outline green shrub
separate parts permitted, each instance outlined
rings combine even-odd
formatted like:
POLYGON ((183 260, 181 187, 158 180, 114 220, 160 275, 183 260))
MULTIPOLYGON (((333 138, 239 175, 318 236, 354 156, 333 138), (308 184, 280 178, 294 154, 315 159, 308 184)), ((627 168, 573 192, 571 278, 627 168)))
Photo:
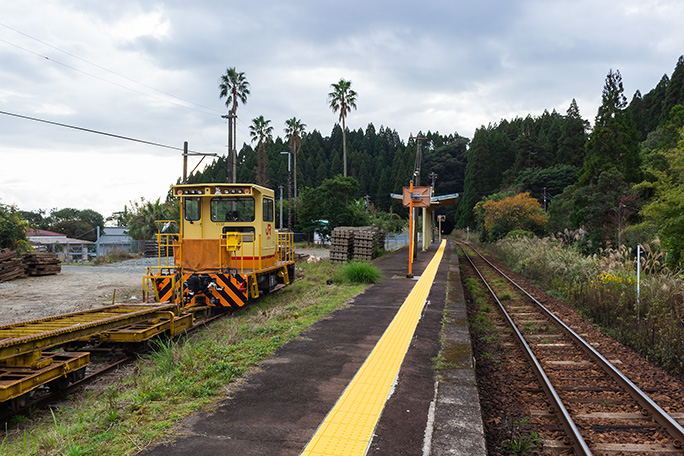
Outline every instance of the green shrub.
POLYGON ((334 278, 334 282, 339 283, 354 283, 369 284, 379 282, 382 278, 382 273, 379 268, 369 263, 358 261, 350 261, 337 270, 334 278))

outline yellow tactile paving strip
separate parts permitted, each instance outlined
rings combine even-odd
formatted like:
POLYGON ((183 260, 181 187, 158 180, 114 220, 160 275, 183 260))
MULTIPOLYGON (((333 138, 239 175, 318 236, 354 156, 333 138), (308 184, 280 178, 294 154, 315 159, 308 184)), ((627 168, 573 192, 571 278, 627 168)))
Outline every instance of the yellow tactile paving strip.
POLYGON ((361 456, 366 454, 375 428, 389 396, 414 333, 444 252, 446 241, 442 241, 441 245, 433 258, 372 351, 302 452, 301 456, 361 456))

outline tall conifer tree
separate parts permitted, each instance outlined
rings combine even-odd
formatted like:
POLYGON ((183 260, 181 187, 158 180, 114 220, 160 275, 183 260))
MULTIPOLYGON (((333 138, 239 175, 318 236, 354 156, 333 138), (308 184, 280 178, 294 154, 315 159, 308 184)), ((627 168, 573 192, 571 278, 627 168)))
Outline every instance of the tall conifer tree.
POLYGON ((580 177, 579 182, 582 186, 597 183, 600 175, 612 168, 616 168, 623 176, 626 182, 637 182, 641 176, 639 152, 639 134, 629 112, 625 109, 627 105, 620 71, 610 71, 606 78, 602 96, 602 103, 598 110, 594 127, 586 146, 586 155, 580 177))

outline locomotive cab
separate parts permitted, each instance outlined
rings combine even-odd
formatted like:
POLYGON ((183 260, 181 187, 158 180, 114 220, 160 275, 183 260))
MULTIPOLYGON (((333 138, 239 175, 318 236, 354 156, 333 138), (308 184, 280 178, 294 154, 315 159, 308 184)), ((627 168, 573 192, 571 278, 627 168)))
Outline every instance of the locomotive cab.
POLYGON ((173 196, 180 198, 180 213, 179 234, 158 233, 158 241, 170 236, 178 237, 173 243, 173 267, 160 265, 149 269, 146 278, 151 285, 156 300, 163 302, 169 300, 185 306, 204 305, 222 307, 241 307, 249 300, 274 290, 277 286, 289 284, 294 277, 294 264, 292 244, 292 233, 278 233, 275 228, 275 206, 274 192, 270 189, 252 184, 181 184, 172 187, 173 196))

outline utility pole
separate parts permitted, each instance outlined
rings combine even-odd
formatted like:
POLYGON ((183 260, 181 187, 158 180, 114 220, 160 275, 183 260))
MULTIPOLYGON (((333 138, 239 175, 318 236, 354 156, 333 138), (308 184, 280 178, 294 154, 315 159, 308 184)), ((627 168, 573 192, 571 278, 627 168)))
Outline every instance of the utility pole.
POLYGON ((228 183, 232 183, 232 151, 231 142, 232 136, 231 129, 232 131, 232 126, 230 118, 230 113, 220 117, 227 120, 227 171, 226 169, 227 175, 226 179, 228 183))
POLYGON ((190 152, 188 148, 188 143, 189 142, 185 141, 182 155, 183 157, 183 178, 182 183, 187 183, 187 168, 188 156, 200 156, 202 157, 197 165, 193 169, 190 173, 192 174, 197 168, 201 163, 206 156, 218 157, 218 154, 212 153, 190 152))
POLYGON ((235 113, 230 113, 232 124, 231 130, 232 134, 231 144, 232 178, 232 183, 237 183, 237 161, 236 138, 236 117, 237 117, 235 113))
MULTIPOLYGON (((435 183, 436 179, 438 176, 436 173, 432 172, 428 175, 431 179, 431 188, 430 197, 432 198, 434 195, 435 183)), ((436 223, 435 222, 435 213, 433 209, 431 212, 432 215, 431 220, 432 224, 431 228, 432 236, 432 242, 434 242, 434 237, 435 239, 434 232, 436 223)), ((440 243, 441 241, 441 231, 440 233, 440 243)), ((441 222, 440 225, 441 227, 441 222)))
MULTIPOLYGON (((414 180, 415 178, 414 186, 420 186, 420 176, 422 160, 421 141, 428 138, 424 136, 413 136, 408 139, 417 141, 417 146, 415 163, 414 180)), ((414 237, 414 245, 417 245, 418 235, 418 230, 415 230, 414 237)), ((413 214, 414 224, 417 219, 417 214, 418 208, 414 209, 417 213, 413 214)), ((417 249, 414 248, 413 253, 414 257, 417 257, 417 249)), ((425 220, 422 221, 425 223, 425 220)))
POLYGON ((289 150, 284 152, 280 152, 280 155, 287 154, 288 158, 288 231, 292 233, 292 219, 291 214, 292 214, 291 210, 292 206, 291 179, 291 160, 292 154, 289 150))
POLYGON ((424 136, 417 136, 415 137, 413 136, 408 139, 417 141, 417 147, 415 165, 415 170, 416 174, 415 181, 415 186, 420 186, 420 172, 421 170, 422 158, 421 141, 428 138, 424 136))
POLYGON ((183 178, 182 183, 187 183, 187 174, 188 154, 188 142, 186 141, 184 142, 183 161, 183 178))
POLYGON ((230 112, 226 115, 221 116, 222 118, 227 119, 228 123, 227 146, 228 151, 227 158, 227 179, 228 183, 236 183, 236 165, 235 142, 235 121, 236 115, 230 112))
POLYGON ((278 187, 280 190, 280 231, 282 231, 283 227, 283 189, 284 187, 282 185, 278 187))

